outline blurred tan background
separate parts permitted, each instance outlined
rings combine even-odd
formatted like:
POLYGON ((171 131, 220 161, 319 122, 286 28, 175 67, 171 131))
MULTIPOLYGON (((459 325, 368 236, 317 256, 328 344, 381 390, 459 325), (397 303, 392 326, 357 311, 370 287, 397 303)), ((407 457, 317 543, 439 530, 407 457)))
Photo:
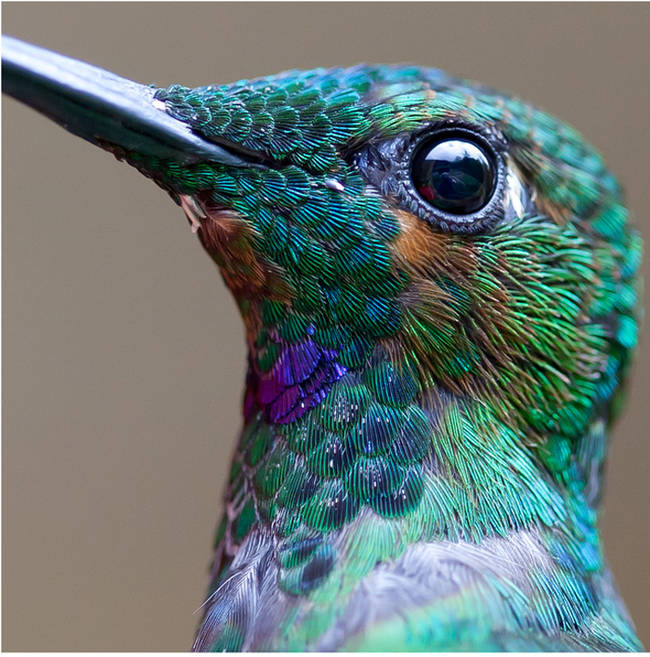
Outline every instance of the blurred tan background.
MULTIPOLYGON (((73 137, 27 108, 9 100, 3 103, 3 272, 4 276, 3 571, 4 650, 188 650, 205 586, 222 485, 239 421, 240 393, 244 369, 242 330, 233 302, 181 213, 159 189, 105 153, 73 137)), ((649 238, 648 39, 649 4, 420 4, 4 3, 2 31, 90 62, 143 82, 197 84, 231 81, 294 67, 404 61, 433 66, 513 91, 578 126, 601 150, 624 183, 639 226, 649 238)), ((650 646, 648 604, 650 531, 648 517, 650 343, 646 337, 632 384, 630 404, 616 433, 611 454, 603 524, 607 554, 646 646, 650 646)))

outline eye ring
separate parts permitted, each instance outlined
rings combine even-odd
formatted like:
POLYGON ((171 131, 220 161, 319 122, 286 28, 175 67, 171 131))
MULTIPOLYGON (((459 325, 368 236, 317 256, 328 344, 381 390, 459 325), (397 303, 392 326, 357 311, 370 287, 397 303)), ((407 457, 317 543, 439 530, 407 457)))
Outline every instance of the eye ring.
POLYGON ((408 193, 411 208, 417 211, 418 216, 445 232, 478 233, 493 227, 504 218, 503 202, 506 176, 506 167, 502 156, 503 144, 497 135, 489 134, 478 128, 452 124, 440 126, 419 133, 408 146, 405 156, 408 181, 401 175, 403 192, 408 193), (429 187, 425 187, 426 176, 430 176, 429 187), (423 171, 413 173, 416 167, 421 167, 423 171))
POLYGON ((367 181, 375 187, 379 193, 388 198, 398 207, 409 212, 441 232, 467 234, 479 234, 489 231, 506 217, 506 198, 508 186, 507 143, 503 136, 493 127, 471 123, 458 118, 454 118, 428 125, 413 133, 402 133, 390 139, 374 141, 354 154, 353 162, 367 181), (490 195, 483 206, 470 213, 462 214, 447 211, 434 206, 419 193, 411 175, 412 160, 425 145, 441 141, 448 137, 463 140, 474 145, 483 152, 493 167, 494 179, 490 195))

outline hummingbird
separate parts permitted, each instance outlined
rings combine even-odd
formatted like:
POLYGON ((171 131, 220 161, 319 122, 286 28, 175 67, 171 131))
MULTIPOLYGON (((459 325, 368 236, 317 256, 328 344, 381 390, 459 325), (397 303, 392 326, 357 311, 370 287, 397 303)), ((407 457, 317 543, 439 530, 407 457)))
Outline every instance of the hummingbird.
POLYGON ((571 126, 513 96, 436 69, 398 64, 298 70, 224 85, 155 87, 139 84, 94 66, 3 36, 3 91, 125 162, 158 184, 181 209, 234 297, 244 323, 248 357, 242 407, 242 429, 235 448, 216 535, 209 587, 193 646, 195 651, 636 651, 642 649, 603 553, 598 527, 603 468, 611 429, 622 407, 626 377, 638 336, 641 239, 629 222, 620 186, 597 151, 571 126))

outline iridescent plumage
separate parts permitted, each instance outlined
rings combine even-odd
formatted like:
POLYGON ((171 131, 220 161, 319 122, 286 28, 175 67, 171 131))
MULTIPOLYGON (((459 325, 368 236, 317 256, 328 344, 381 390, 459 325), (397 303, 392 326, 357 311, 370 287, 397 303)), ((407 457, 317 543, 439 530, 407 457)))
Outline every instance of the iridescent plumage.
POLYGON ((194 647, 199 650, 636 650, 640 647, 602 555, 597 528, 600 480, 609 429, 621 403, 621 389, 637 333, 637 278, 641 254, 640 238, 629 226, 619 187, 597 153, 571 127, 512 97, 433 69, 360 65, 349 69, 300 71, 229 85, 190 89, 176 85, 155 91, 154 106, 250 163, 246 168, 204 161, 185 164, 106 144, 107 148, 156 181, 183 207, 236 299, 245 323, 249 357, 241 432, 226 492, 226 508, 217 533, 211 587, 194 647), (420 134, 451 124, 497 139, 505 175, 498 212, 468 230, 429 221, 426 204, 409 196, 408 164, 398 158, 420 134))

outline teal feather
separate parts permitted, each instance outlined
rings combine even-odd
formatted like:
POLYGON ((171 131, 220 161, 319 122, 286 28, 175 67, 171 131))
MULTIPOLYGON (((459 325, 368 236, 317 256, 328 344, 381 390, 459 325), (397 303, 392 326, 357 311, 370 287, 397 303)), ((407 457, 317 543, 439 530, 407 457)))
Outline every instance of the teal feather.
MULTIPOLYGON (((243 408, 244 420, 225 493, 225 510, 217 531, 211 582, 195 650, 242 650, 633 651, 641 648, 602 553, 597 525, 602 473, 610 428, 620 411, 627 372, 638 337, 638 279, 643 245, 630 225, 618 183, 599 155, 573 128, 516 98, 436 70, 415 67, 359 66, 299 71, 221 86, 137 88, 149 122, 153 106, 166 127, 183 125, 172 146, 123 124, 124 144, 102 138, 93 125, 75 129, 157 182, 184 210, 235 297, 245 323, 249 365, 243 408), (483 155, 491 177, 490 199, 475 211, 441 212, 440 202, 458 201, 433 184, 418 192, 414 166, 426 138, 468 139, 483 155), (178 139, 193 150, 177 156, 178 139)), ((467 190, 478 180, 475 166, 448 184, 467 190)))

